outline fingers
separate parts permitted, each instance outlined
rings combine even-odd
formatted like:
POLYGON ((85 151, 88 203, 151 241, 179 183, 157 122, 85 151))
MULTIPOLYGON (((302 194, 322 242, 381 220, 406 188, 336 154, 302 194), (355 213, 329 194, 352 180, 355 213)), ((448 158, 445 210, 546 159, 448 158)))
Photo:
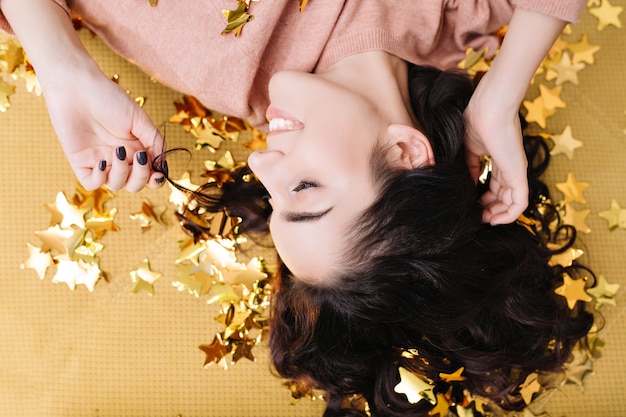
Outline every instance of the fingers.
POLYGON ((127 152, 125 146, 120 146, 115 149, 111 159, 112 161, 111 168, 108 173, 106 185, 112 190, 117 191, 125 186, 131 170, 131 166, 127 160, 127 152))
POLYGON ((131 171, 126 183, 126 189, 130 192, 138 192, 145 186, 151 175, 151 169, 148 160, 147 152, 143 150, 135 153, 131 171))

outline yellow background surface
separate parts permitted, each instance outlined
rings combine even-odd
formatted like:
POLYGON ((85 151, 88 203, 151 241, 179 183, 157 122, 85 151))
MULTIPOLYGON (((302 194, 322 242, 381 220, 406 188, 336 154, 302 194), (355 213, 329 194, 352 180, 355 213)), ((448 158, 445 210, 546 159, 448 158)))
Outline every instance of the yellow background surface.
MULTIPOLYGON (((7 113, 0 113, 0 188, 1 192, 0 277, 0 416, 152 416, 321 416, 324 404, 304 399, 291 406, 289 393, 271 372, 266 347, 256 347, 256 362, 241 360, 226 371, 217 366, 203 368, 204 356, 197 346, 211 341, 222 326, 213 320, 218 308, 177 290, 171 284, 176 275, 177 241, 185 236, 174 222, 172 206, 168 210, 171 226, 142 233, 130 214, 138 212, 145 197, 155 205, 168 205, 169 187, 132 194, 120 190, 107 206, 119 209, 115 221, 121 231, 105 235, 100 267, 108 273, 108 281, 100 280, 92 294, 83 285, 71 292, 65 284, 51 283, 51 274, 41 281, 33 270, 19 268, 28 256, 26 243, 41 244, 33 232, 47 228, 51 217, 42 206, 53 201, 60 190, 70 197, 77 183, 50 126, 43 97, 26 92, 20 80, 7 113), (138 268, 144 258, 149 258, 152 269, 164 274, 155 284, 155 295, 131 293, 130 271, 138 268)), ((556 154, 546 178, 557 202, 564 197, 553 185, 565 181, 568 172, 591 184, 585 192, 587 204, 575 204, 577 209, 590 209, 586 222, 592 233, 582 234, 578 247, 586 251, 584 262, 611 282, 621 284, 616 306, 603 306, 604 326, 599 336, 606 344, 582 387, 571 383, 549 395, 545 409, 552 416, 626 416, 626 348, 626 302, 623 289, 626 285, 626 229, 611 231, 597 213, 609 209, 612 198, 626 208, 626 31, 611 26, 598 32, 596 19, 584 11, 581 21, 565 39, 574 43, 586 32, 590 43, 602 47, 595 55, 596 62, 579 72, 580 85, 565 84, 561 97, 568 106, 549 119, 545 132, 558 135, 567 125, 584 146, 575 151, 573 161, 556 154)), ((145 108, 156 123, 167 121, 175 112, 173 102, 182 96, 159 85, 108 50, 99 41, 83 31, 82 38, 107 75, 120 74, 120 84, 135 96, 147 97, 145 108)), ((169 145, 192 147, 194 140, 175 125, 167 131, 169 145)), ((174 177, 189 169, 197 176, 199 168, 180 166, 174 177)), ((538 94, 531 88, 529 98, 538 94)), ((194 156, 196 161, 210 155, 194 156)), ((612 4, 624 6, 624 0, 612 4)))

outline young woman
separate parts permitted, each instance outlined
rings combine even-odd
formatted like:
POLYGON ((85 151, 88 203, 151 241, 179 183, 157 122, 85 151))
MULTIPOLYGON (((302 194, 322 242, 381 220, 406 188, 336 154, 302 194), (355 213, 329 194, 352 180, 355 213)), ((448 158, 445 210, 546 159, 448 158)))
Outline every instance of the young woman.
MULTIPOLYGON (((220 10, 233 7, 232 1, 160 1, 157 7, 124 1, 92 2, 86 0, 70 2, 83 21, 115 49, 173 88, 199 97, 207 107, 263 124, 268 117, 268 150, 252 153, 248 163, 269 194, 272 214, 268 227, 284 265, 274 302, 271 348, 278 373, 328 391, 327 417, 351 414, 340 405, 344 397, 357 393, 366 397, 373 415, 425 414, 432 405, 420 402, 413 406, 393 390, 401 366, 430 380, 463 367, 464 388, 517 406, 519 400, 507 398, 523 377, 534 370, 559 369, 575 340, 586 334, 591 318, 579 312, 571 313, 552 294, 560 275, 546 265, 550 254, 538 238, 519 225, 489 226, 514 221, 528 204, 527 168, 517 112, 530 78, 566 21, 574 21, 585 2, 536 0, 502 1, 310 1, 302 14, 296 1, 264 1, 249 6, 254 18, 239 37, 219 35, 225 23, 220 10), (464 55, 465 47, 496 49, 497 40, 489 34, 506 23, 510 25, 499 56, 474 93, 467 78, 419 66, 453 67, 464 55), (479 205, 474 183, 481 154, 491 154, 494 164, 490 184, 479 205)), ((157 187, 165 176, 150 164, 164 147, 147 115, 120 89, 106 78, 84 51, 68 19, 64 3, 47 0, 0 0, 0 8, 27 51, 40 79, 52 121, 72 167, 85 186, 140 189, 147 183, 157 187)), ((251 196, 249 205, 267 213, 269 209, 251 196)), ((234 194, 225 187, 222 203, 234 194)))

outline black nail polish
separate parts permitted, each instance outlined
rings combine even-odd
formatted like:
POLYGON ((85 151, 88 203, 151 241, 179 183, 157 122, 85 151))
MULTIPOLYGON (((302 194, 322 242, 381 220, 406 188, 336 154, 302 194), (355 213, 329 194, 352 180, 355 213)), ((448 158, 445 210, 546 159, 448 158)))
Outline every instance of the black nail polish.
POLYGON ((107 164, 106 160, 101 160, 99 163, 99 170, 101 171, 105 171, 107 164))
POLYGON ((137 162, 141 165, 143 166, 147 164, 147 153, 144 151, 140 151, 137 155, 137 162))
POLYGON ((116 148, 116 153, 117 157, 120 161, 124 161, 126 158, 126 151, 124 146, 119 146, 121 147, 116 148))
POLYGON ((165 177, 160 177, 155 179, 155 182, 160 185, 161 184, 165 181, 165 177))

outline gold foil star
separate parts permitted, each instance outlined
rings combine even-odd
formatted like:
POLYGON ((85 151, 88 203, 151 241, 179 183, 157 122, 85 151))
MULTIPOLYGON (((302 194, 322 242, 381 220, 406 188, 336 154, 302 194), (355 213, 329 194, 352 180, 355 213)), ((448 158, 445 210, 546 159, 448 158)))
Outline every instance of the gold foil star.
POLYGON ((566 298, 569 309, 573 309, 578 301, 590 302, 593 299, 585 291, 586 278, 583 278, 574 280, 567 273, 563 273, 563 284, 554 290, 555 293, 566 298))
POLYGON ((537 123, 540 127, 545 128, 546 126, 546 119, 556 113, 554 109, 547 108, 544 102, 544 98, 541 96, 539 96, 532 101, 524 101, 523 104, 527 111, 526 118, 527 122, 531 123, 533 122, 537 123))
POLYGON ((437 402, 433 392, 433 386, 406 369, 402 367, 399 367, 400 381, 394 388, 395 392, 406 395, 407 399, 411 404, 415 404, 422 400, 427 400, 433 405, 437 402))
POLYGON ((62 216, 60 223, 61 228, 67 228, 73 225, 77 226, 79 228, 85 228, 85 221, 84 216, 88 209, 78 207, 70 203, 69 202, 63 192, 58 192, 54 205, 56 209, 62 216))
POLYGON ((208 304, 219 303, 237 303, 240 298, 234 290, 231 285, 218 283, 212 286, 209 292, 209 298, 207 301, 208 304))
POLYGON ((76 192, 72 199, 72 203, 80 208, 89 209, 93 209, 98 214, 104 213, 105 209, 104 206, 106 202, 114 198, 116 196, 104 185, 97 189, 92 191, 87 190, 79 183, 76 188, 76 192))
POLYGON ((591 361, 589 358, 587 351, 579 346, 579 347, 572 352, 573 360, 566 364, 566 383, 571 382, 583 388, 583 381, 585 376, 593 370, 593 366, 591 361))
POLYGON ((27 268, 34 269, 39 277, 39 278, 43 280, 45 276, 46 271, 53 263, 52 256, 48 253, 42 253, 39 247, 27 243, 29 254, 28 259, 21 265, 22 269, 27 268))
POLYGON ((63 283, 67 284, 70 290, 74 290, 76 286, 76 281, 83 271, 81 269, 78 263, 68 258, 67 255, 61 255, 54 258, 57 262, 57 270, 52 280, 55 283, 63 283))
POLYGON ((538 373, 533 373, 528 375, 521 387, 520 392, 524 401, 527 405, 531 403, 532 399, 532 396, 540 391, 542 387, 538 380, 538 373))
POLYGON ((578 75, 578 71, 582 70, 585 66, 585 64, 581 62, 576 63, 572 63, 571 59, 568 53, 563 53, 560 63, 551 63, 550 65, 557 73, 556 85, 559 85, 569 81, 577 86, 579 84, 578 75))
POLYGON ((587 35, 586 33, 581 36, 581 41, 569 45, 569 49, 573 52, 572 62, 575 63, 584 62, 590 64, 595 64, 594 55, 599 49, 600 51, 600 46, 594 45, 589 44, 587 35))
POLYGON ((488 51, 486 48, 479 51, 474 50, 474 49, 470 47, 466 49, 466 55, 464 59, 456 66, 461 69, 465 69, 470 76, 474 76, 480 72, 484 72, 488 71, 490 67, 489 63, 485 59, 488 51))
POLYGON ((436 393, 436 406, 429 411, 428 414, 430 416, 436 416, 443 417, 447 416, 448 411, 451 404, 449 400, 447 399, 446 395, 441 393, 436 393))
POLYGON ((102 272, 97 264, 93 263, 94 264, 87 263, 81 260, 77 262, 80 268, 80 272, 77 277, 75 281, 76 285, 84 285, 87 287, 88 291, 93 292, 95 287, 96 282, 103 276, 102 272))
POLYGON ((467 378, 461 375, 464 370, 464 367, 462 367, 458 369, 458 370, 451 374, 441 373, 440 372, 439 377, 443 380, 447 382, 465 381, 467 378))
POLYGON ((164 215, 166 210, 166 206, 160 206, 154 207, 150 201, 146 199, 142 204, 141 211, 130 215, 131 220, 140 220, 140 227, 143 232, 147 231, 151 229, 154 222, 164 226, 168 225, 164 219, 164 215))
POLYGON ((583 194, 585 189, 588 188, 589 184, 588 182, 581 182, 577 181, 573 173, 569 171, 566 182, 556 184, 556 188, 561 191, 564 195, 564 203, 567 204, 574 201, 580 202, 582 204, 586 204, 586 200, 583 194))
POLYGON ((147 258, 142 261, 142 265, 137 269, 130 272, 132 282, 134 285, 130 292, 136 293, 141 291, 145 291, 152 295, 154 294, 154 289, 153 285, 156 280, 162 276, 161 272, 152 271, 150 268, 149 261, 147 258))
POLYGON ((568 267, 572 265, 574 261, 581 257, 585 253, 581 249, 569 248, 561 253, 556 254, 552 256, 549 262, 549 265, 552 266, 560 265, 564 267, 568 267))
POLYGON ((177 288, 180 291, 186 291, 195 296, 199 298, 202 294, 202 284, 191 279, 191 272, 192 265, 185 263, 177 263, 176 267, 178 271, 178 275, 177 279, 172 282, 173 286, 177 288))
POLYGON ((616 283, 608 283, 603 275, 600 275, 597 280, 595 286, 587 290, 587 294, 588 293, 593 296, 596 300, 596 308, 603 304, 608 304, 613 306, 617 305, 614 298, 619 289, 620 285, 616 283))
POLYGON ((591 229, 586 225, 585 220, 591 210, 585 209, 578 211, 574 209, 571 205, 565 205, 565 214, 563 217, 563 222, 566 224, 571 225, 575 227, 577 231, 584 233, 590 233, 591 229))
MULTIPOLYGON (((175 205, 180 209, 186 205, 189 201, 189 196, 186 192, 181 191, 171 184, 169 184, 172 191, 168 200, 175 205)), ((178 185, 188 190, 195 191, 200 187, 198 185, 191 183, 190 176, 190 172, 185 172, 182 177, 178 180, 174 181, 178 185)))
POLYGON ((583 143, 572 136, 571 127, 567 126, 561 134, 556 134, 551 136, 551 139, 554 141, 555 145, 550 152, 551 155, 556 155, 562 153, 566 155, 570 161, 573 159, 574 150, 583 146, 583 143))
POLYGON ((115 232, 120 230, 118 226, 114 222, 114 218, 117 213, 117 208, 113 208, 112 210, 97 214, 88 218, 85 223, 85 227, 93 231, 95 240, 99 240, 107 231, 115 232))
POLYGON ((252 349, 256 344, 256 340, 251 340, 245 337, 243 340, 234 343, 235 347, 232 357, 232 362, 236 362, 242 358, 246 358, 251 361, 255 361, 255 358, 252 349))
POLYGON ((206 357, 205 358, 204 367, 207 367, 213 364, 217 364, 222 361, 229 351, 223 342, 220 333, 216 334, 212 343, 208 345, 200 345, 199 348, 201 350, 205 353, 206 357))
POLYGON ((15 86, 6 83, 0 78, 0 112, 5 112, 9 109, 11 104, 9 98, 13 94, 15 93, 15 86))
POLYGON ((41 249, 42 252, 49 252, 50 250, 54 250, 62 254, 66 254, 70 255, 74 250, 76 246, 82 238, 84 232, 77 229, 61 229, 58 224, 50 227, 44 231, 37 231, 33 233, 43 242, 41 249))
POLYGON ((539 84, 540 95, 543 99, 543 104, 546 109, 553 110, 559 108, 565 108, 566 104, 560 99, 561 89, 562 91, 562 86, 556 86, 551 89, 543 84, 539 84))
POLYGON ((626 229, 626 209, 622 209, 616 200, 612 200, 610 208, 611 209, 600 212, 599 216, 604 219, 608 222, 608 229, 612 231, 618 227, 626 229))
POLYGON ((621 28, 621 22, 619 16, 623 10, 623 7, 619 6, 612 6, 608 0, 602 0, 600 7, 593 8, 589 9, 589 13, 598 19, 597 31, 600 31, 611 25, 617 28, 621 28))
POLYGON ((236 38, 240 35, 244 25, 255 18, 253 16, 247 13, 249 4, 246 4, 246 0, 238 0, 239 2, 237 9, 233 10, 222 10, 223 15, 227 18, 227 24, 221 34, 224 35, 228 33, 232 33, 236 38))
POLYGON ((8 74, 12 74, 18 67, 25 63, 25 56, 23 48, 13 39, 9 38, 7 41, 0 44, 0 69, 7 72, 8 74))

